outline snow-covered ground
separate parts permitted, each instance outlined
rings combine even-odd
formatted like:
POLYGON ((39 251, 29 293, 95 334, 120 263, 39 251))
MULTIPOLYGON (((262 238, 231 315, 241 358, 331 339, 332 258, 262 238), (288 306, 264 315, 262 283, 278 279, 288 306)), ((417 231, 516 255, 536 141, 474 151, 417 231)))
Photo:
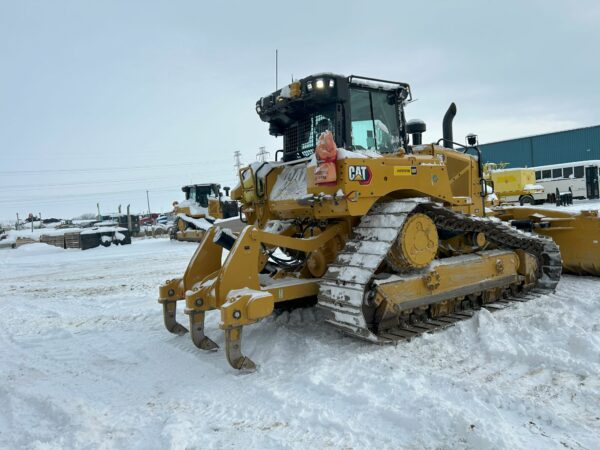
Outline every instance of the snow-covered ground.
MULTIPOLYGON (((245 350, 261 367, 253 374, 239 374, 229 367, 222 351, 207 354, 195 348, 188 336, 176 337, 163 329, 160 305, 156 303, 158 283, 181 274, 197 245, 161 239, 145 239, 126 246, 68 251, 38 243, 0 252, 0 448, 112 448, 135 449, 170 448, 436 448, 600 448, 600 279, 565 276, 555 294, 493 314, 483 310, 477 317, 448 330, 393 347, 371 345, 341 335, 326 326, 311 308, 275 316, 245 330, 245 350)), ((207 320, 207 333, 222 347, 224 337, 218 328, 218 312, 211 312, 207 320)))
MULTIPOLYGON (((537 205, 533 207, 545 209, 549 209, 567 212, 578 212, 584 210, 596 210, 600 211, 600 200, 574 200, 573 205, 563 206, 557 206, 554 204, 549 203, 545 203, 541 205, 537 205)), ((533 206, 528 205, 523 206, 526 207, 531 207, 533 206)))

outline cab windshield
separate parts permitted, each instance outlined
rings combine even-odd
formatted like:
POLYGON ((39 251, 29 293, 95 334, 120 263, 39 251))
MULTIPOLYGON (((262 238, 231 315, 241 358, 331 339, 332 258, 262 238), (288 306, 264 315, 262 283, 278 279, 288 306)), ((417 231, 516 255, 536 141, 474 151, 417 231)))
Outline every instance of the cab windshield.
POLYGON ((209 197, 213 198, 216 197, 211 187, 207 186, 191 186, 187 192, 186 198, 193 201, 197 203, 203 207, 208 207, 208 199, 209 197))
POLYGON ((362 150, 373 150, 382 153, 397 151, 399 143, 399 135, 397 111, 395 103, 388 101, 388 93, 353 88, 350 93, 352 141, 354 149, 362 150))

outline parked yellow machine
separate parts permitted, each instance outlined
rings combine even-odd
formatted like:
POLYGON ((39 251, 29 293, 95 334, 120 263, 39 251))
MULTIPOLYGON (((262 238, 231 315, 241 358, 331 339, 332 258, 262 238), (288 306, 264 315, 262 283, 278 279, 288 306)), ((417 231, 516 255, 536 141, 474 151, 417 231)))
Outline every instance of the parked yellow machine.
POLYGON ((221 191, 220 185, 215 183, 184 185, 181 190, 185 193, 185 200, 181 202, 175 202, 173 212, 176 217, 175 222, 170 234, 171 239, 181 241, 200 242, 204 236, 205 232, 211 227, 216 219, 224 219, 238 216, 238 206, 236 201, 228 198, 229 191, 228 187, 224 188, 225 196, 221 191))
POLYGON ((302 299, 317 299, 330 324, 345 333, 371 342, 392 343, 443 327, 471 316, 478 307, 501 308, 511 301, 521 301, 555 289, 561 274, 561 258, 556 244, 547 237, 519 231, 503 222, 486 218, 485 197, 489 191, 476 145, 453 150, 452 121, 457 109, 453 103, 444 117, 444 137, 436 144, 421 145, 424 122, 405 120, 404 107, 411 98, 410 85, 361 77, 326 74, 306 77, 257 101, 256 111, 274 136, 283 136, 283 161, 253 164, 240 170, 240 184, 232 192, 232 197, 240 201, 248 224, 237 237, 226 230, 208 229, 182 277, 168 281, 158 288, 166 327, 171 333, 183 334, 188 330, 176 320, 177 301, 185 301, 192 340, 200 349, 215 350, 218 345, 205 335, 204 320, 206 311, 220 310, 227 360, 236 369, 254 369, 254 363, 241 352, 242 328, 270 315, 275 307, 302 299), (229 251, 222 264, 223 250, 229 251))
POLYGON ((544 187, 536 183, 535 172, 533 169, 525 168, 507 168, 505 164, 488 163, 484 165, 484 174, 485 178, 493 183, 495 195, 501 203, 508 202, 517 202, 522 205, 527 204, 543 203, 544 195, 544 187))

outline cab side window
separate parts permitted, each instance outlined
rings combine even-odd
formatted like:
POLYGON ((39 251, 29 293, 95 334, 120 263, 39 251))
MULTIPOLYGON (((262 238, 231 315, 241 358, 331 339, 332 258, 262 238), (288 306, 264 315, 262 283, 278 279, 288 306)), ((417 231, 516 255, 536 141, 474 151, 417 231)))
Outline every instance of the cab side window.
POLYGON ((398 147, 399 139, 398 119, 395 105, 388 102, 388 93, 357 89, 351 89, 351 114, 352 142, 354 147, 359 150, 372 150, 382 153, 395 151, 398 147))

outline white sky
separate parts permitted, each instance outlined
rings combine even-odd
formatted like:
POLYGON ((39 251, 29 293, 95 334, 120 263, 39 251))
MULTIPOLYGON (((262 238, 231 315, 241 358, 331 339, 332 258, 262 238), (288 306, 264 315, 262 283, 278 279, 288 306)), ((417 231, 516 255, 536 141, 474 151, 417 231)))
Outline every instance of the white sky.
POLYGON ((418 101, 408 106, 407 117, 424 119, 428 126, 425 142, 441 138, 441 118, 452 100, 458 105, 454 136, 458 140, 473 131, 485 142, 600 123, 600 60, 597 53, 600 40, 600 3, 596 1, 516 1, 328 2, 72 1, 0 1, 0 220, 41 212, 44 217, 65 217, 95 211, 98 201, 104 214, 131 203, 133 212, 145 210, 147 188, 153 210, 168 210, 173 200, 182 198, 181 185, 211 181, 234 185, 233 150, 241 150, 244 162, 253 161, 260 145, 273 153, 282 144, 268 134, 268 125, 260 121, 254 110, 255 100, 274 90, 274 49, 280 49, 280 83, 324 71, 409 82, 418 101))

